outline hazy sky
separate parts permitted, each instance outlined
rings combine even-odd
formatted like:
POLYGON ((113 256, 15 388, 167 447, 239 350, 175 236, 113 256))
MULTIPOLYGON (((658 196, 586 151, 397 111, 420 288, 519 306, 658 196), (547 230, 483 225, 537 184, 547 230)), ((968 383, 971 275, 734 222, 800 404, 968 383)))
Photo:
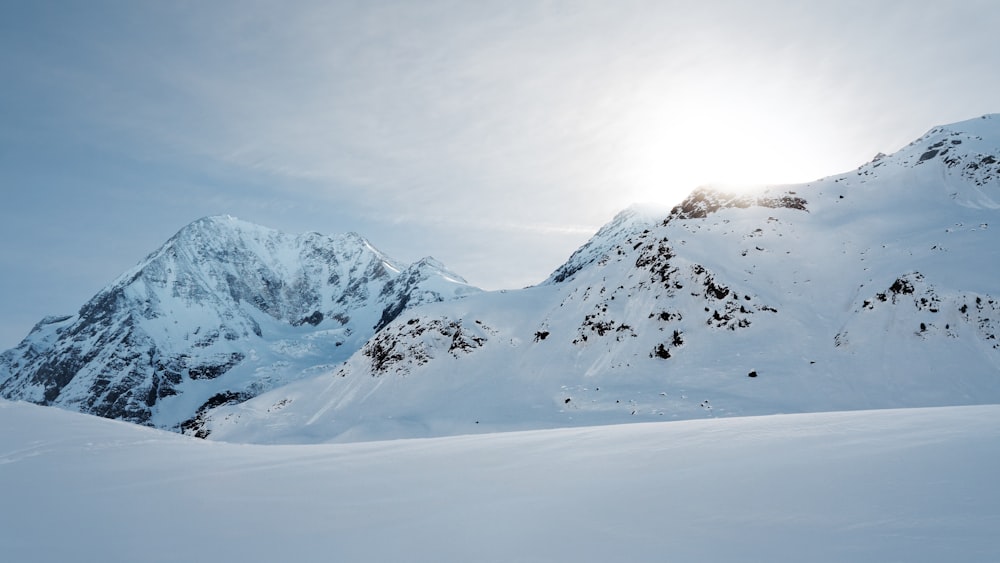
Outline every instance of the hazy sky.
POLYGON ((675 203, 694 187, 708 183, 743 184, 801 182, 853 169, 879 152, 893 152, 935 125, 1000 111, 1000 6, 993 0, 971 1, 538 1, 102 1, 70 2, 11 0, 0 5, 0 349, 14 346, 43 315, 72 313, 97 291, 195 218, 224 213, 290 232, 360 232, 386 253, 407 262, 432 254, 474 284, 487 288, 520 287, 541 281, 616 212, 636 201, 675 203))

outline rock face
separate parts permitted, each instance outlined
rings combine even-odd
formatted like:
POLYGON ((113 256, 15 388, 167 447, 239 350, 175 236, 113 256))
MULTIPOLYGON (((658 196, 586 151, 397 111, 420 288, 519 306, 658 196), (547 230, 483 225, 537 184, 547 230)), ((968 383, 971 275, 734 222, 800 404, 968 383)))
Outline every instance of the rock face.
POLYGON ((619 215, 539 286, 515 291, 491 292, 402 312, 341 365, 242 403, 207 410, 198 431, 216 439, 267 442, 299 442, 425 436, 560 426, 771 413, 1000 402, 1000 159, 1000 117, 985 117, 935 129, 891 156, 881 155, 852 172, 807 183, 733 195, 701 188, 669 212, 657 215, 634 208, 619 215))
POLYGON ((86 303, 76 315, 46 318, 37 325, 18 347, 0 355, 0 395, 168 429, 192 425, 198 413, 223 404, 238 402, 342 361, 403 311, 416 305, 460 297, 479 291, 429 257, 409 266, 393 261, 355 233, 329 237, 314 233, 293 236, 228 217, 209 217, 192 223, 86 303))

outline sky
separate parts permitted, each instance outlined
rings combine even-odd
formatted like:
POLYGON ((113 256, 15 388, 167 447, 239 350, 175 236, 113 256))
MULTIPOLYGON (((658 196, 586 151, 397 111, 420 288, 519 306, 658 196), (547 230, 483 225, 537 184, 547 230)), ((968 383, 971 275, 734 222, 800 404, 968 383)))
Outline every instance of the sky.
POLYGON ((431 254, 475 285, 488 289, 524 287, 541 281, 616 213, 634 203, 674 204, 699 185, 739 186, 804 182, 853 169, 880 152, 894 152, 934 126, 1000 111, 1000 78, 994 59, 1000 48, 1000 8, 993 0, 741 1, 730 0, 500 1, 127 1, 58 2, 10 0, 0 10, 0 350, 15 346, 44 315, 73 313, 90 297, 192 220, 225 213, 286 232, 361 233, 383 252, 407 263, 431 254))

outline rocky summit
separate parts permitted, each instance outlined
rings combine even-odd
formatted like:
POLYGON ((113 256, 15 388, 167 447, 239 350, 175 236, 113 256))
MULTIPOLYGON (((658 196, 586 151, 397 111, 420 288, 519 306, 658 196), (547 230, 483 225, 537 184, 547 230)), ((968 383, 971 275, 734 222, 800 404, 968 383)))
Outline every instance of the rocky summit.
POLYGON ((207 408, 245 400, 271 388, 332 368, 359 348, 380 328, 411 306, 465 296, 479 291, 431 257, 408 266, 389 258, 356 233, 332 237, 311 233, 294 236, 229 217, 209 217, 193 222, 82 306, 76 314, 47 318, 39 322, 19 346, 0 355, 0 393, 6 397, 174 430, 192 425, 207 408))

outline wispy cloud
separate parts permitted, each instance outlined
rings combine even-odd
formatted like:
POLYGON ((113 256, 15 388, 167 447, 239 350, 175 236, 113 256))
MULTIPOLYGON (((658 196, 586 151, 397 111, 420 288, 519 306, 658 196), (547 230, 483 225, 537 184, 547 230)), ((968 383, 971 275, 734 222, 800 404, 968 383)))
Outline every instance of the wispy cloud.
MULTIPOLYGON (((176 35, 193 39, 175 49, 150 48, 121 55, 122 77, 142 85, 110 102, 105 114, 141 134, 155 136, 172 146, 256 172, 325 187, 334 197, 362 205, 448 207, 467 212, 480 203, 498 217, 545 206, 547 214, 580 214, 580 208, 620 206, 627 197, 647 196, 655 183, 677 199, 695 184, 720 179, 733 181, 755 161, 762 169, 751 172, 785 182, 791 168, 831 173, 857 158, 830 146, 846 142, 835 127, 865 104, 865 82, 885 86, 884 66, 859 57, 858 47, 887 47, 874 25, 835 9, 803 10, 776 1, 750 9, 732 1, 683 10, 680 3, 573 4, 517 5, 438 2, 415 5, 255 5, 230 21, 195 4, 172 14, 176 35), (574 210, 560 210, 547 191, 576 194, 574 210), (821 23, 824 17, 851 24, 849 36, 821 23), (762 141, 771 152, 757 150, 762 141)), ((906 16, 906 12, 883 5, 870 8, 870 15, 906 16)))
MULTIPOLYGON (((32 151, 46 170, 58 169, 87 186, 119 186, 94 192, 92 213, 151 214, 147 222, 228 211, 283 228, 352 228, 408 254, 435 253, 471 280, 512 279, 500 263, 515 261, 526 279, 541 279, 606 220, 635 200, 677 201, 696 185, 715 181, 760 183, 805 180, 852 168, 879 151, 894 150, 932 125, 994 111, 1000 80, 988 55, 1000 49, 1000 15, 989 0, 804 3, 778 0, 653 1, 491 2, 288 2, 252 1, 125 3, 94 1, 54 11, 26 3, 0 21, 0 65, 9 79, 0 95, 0 107, 8 108, 0 138, 0 155, 32 151), (167 202, 154 208, 137 200, 167 202)), ((43 174, 25 165, 0 170, 0 181, 58 194, 43 174)), ((5 214, 41 212, 9 206, 5 214)))

